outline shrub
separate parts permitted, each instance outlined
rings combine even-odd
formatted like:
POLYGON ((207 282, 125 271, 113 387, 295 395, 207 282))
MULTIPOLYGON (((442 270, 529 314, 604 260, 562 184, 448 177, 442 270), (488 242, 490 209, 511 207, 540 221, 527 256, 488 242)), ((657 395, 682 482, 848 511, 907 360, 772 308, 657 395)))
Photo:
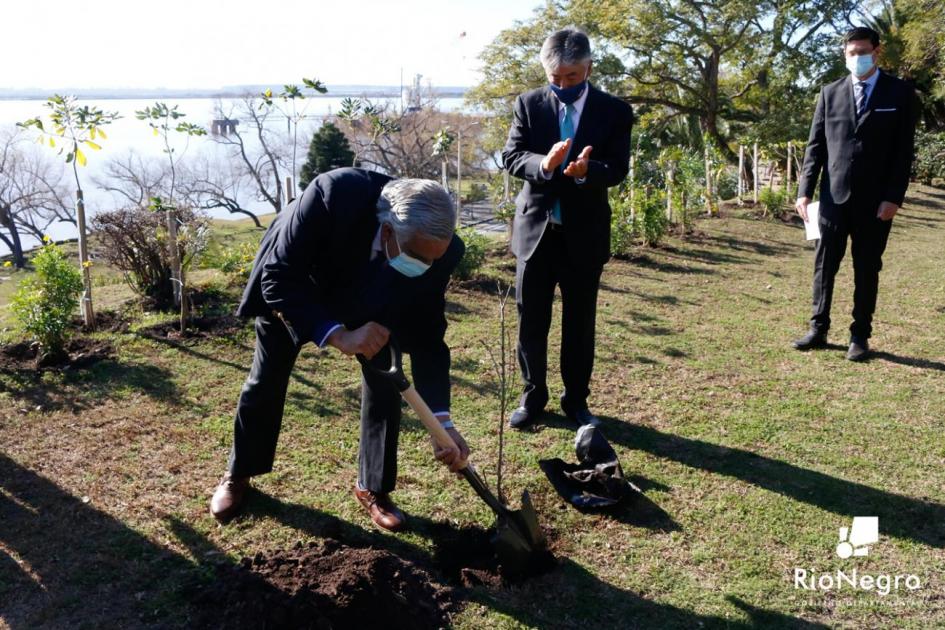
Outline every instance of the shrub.
MULTIPOLYGON (((103 212, 93 217, 92 224, 101 244, 101 258, 123 272, 128 283, 139 294, 151 300, 156 308, 170 308, 173 304, 173 291, 171 283, 171 267, 165 214, 146 207, 136 207, 103 212)), ((209 224, 205 216, 187 207, 176 210, 179 224, 178 241, 182 265, 186 270, 206 247, 209 224)))
POLYGON ((738 171, 737 167, 726 166, 718 170, 716 184, 717 188, 716 192, 720 200, 732 200, 737 196, 738 188, 738 171))
POLYGON ((72 317, 76 310, 83 285, 81 273, 64 255, 61 249, 52 242, 42 247, 33 259, 36 274, 23 280, 11 301, 11 310, 25 332, 39 343, 43 355, 62 355, 72 317))
POLYGON ((933 185, 933 180, 940 180, 945 179, 945 131, 935 133, 921 132, 916 135, 916 154, 913 166, 913 174, 917 180, 927 185, 933 185))
POLYGON ((260 238, 244 242, 234 245, 221 245, 213 249, 205 257, 204 266, 217 269, 224 273, 238 278, 247 279, 252 271, 256 253, 259 247, 260 238))
POLYGON ((633 206, 635 211, 634 222, 635 220, 634 230, 642 239, 644 245, 655 247, 666 233, 668 222, 665 215, 665 200, 664 195, 657 191, 647 188, 635 191, 633 206))
POLYGON ((611 255, 622 256, 628 255, 632 247, 635 231, 631 216, 628 191, 620 191, 612 189, 610 204, 612 209, 611 224, 611 255))
POLYGON ((475 231, 475 228, 463 228, 458 231, 459 235, 465 243, 465 253, 453 273, 454 276, 460 280, 468 280, 479 274, 481 268, 485 260, 487 247, 489 243, 489 239, 485 236, 475 231))
POLYGON ((764 187, 759 192, 759 202, 762 206, 764 215, 769 215, 779 218, 783 215, 786 209, 787 191, 781 188, 777 189, 764 187))
POLYGON ((474 203, 486 200, 489 196, 489 189, 487 185, 483 183, 477 183, 473 182, 470 186, 468 191, 463 199, 463 203, 474 203))

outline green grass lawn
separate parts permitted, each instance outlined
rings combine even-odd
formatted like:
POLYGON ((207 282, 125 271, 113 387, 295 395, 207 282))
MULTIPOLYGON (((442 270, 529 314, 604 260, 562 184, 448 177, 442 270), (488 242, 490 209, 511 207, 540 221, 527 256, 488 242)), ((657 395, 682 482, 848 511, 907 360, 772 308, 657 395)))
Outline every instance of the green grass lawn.
MULTIPOLYGON (((507 433, 505 483, 510 497, 528 488, 561 566, 548 575, 505 589, 476 588, 454 624, 457 628, 516 627, 687 628, 710 627, 945 627, 945 347, 945 264, 945 192, 916 186, 893 228, 882 274, 871 362, 855 365, 844 360, 853 273, 848 257, 837 280, 831 350, 798 354, 788 342, 806 331, 813 252, 799 225, 757 220, 733 208, 723 218, 696 221, 696 234, 607 265, 599 298, 597 359, 591 402, 627 473, 644 494, 616 514, 583 514, 564 504, 537 467, 540 458, 574 460, 572 427, 558 414, 532 431, 507 433), (795 567, 815 573, 916 574, 922 588, 889 593, 797 590, 793 583, 795 567), (879 516, 880 540, 865 557, 842 560, 834 553, 840 529, 856 516, 879 516)), ((116 346, 116 357, 77 371, 0 371, 0 617, 13 627, 142 625, 187 627, 188 585, 210 574, 212 559, 241 557, 327 536, 420 559, 436 554, 445 527, 489 526, 493 517, 467 486, 433 463, 425 432, 409 411, 404 412, 397 500, 412 519, 411 531, 398 535, 378 533, 350 495, 356 472, 359 377, 355 363, 333 351, 305 348, 293 375, 274 472, 256 480, 257 491, 245 516, 222 528, 207 513, 207 500, 227 462, 234 406, 252 356, 253 338, 248 324, 239 334, 172 341, 152 338, 142 330, 162 317, 143 314, 127 333, 100 333, 116 346)), ((497 301, 490 294, 458 287, 450 291, 448 340, 453 354, 454 416, 473 449, 473 460, 493 481, 498 437, 496 381, 485 345, 498 340, 497 301)), ((217 237, 233 243, 254 232, 245 221, 218 229, 217 237)), ((107 307, 130 297, 124 286, 111 282, 98 292, 107 307)), ((492 256, 488 274, 511 281, 511 258, 492 256)), ((557 366, 560 312, 556 311, 549 364, 557 366)), ((217 272, 194 273, 194 283, 226 284, 217 272)), ((561 392, 557 368, 551 373, 552 397, 561 392)), ((0 282, 0 304, 8 299, 10 280, 0 282)))

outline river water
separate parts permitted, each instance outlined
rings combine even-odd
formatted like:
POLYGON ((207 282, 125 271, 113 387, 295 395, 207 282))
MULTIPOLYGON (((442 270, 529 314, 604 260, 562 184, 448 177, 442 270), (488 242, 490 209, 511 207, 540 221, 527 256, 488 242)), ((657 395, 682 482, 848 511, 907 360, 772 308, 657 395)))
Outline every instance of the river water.
MULTIPOLYGON (((78 103, 93 105, 109 112, 116 112, 122 117, 105 128, 107 139, 97 141, 102 147, 101 151, 83 150, 88 159, 87 166, 78 168, 85 196, 87 210, 90 216, 101 210, 114 208, 121 202, 117 197, 98 188, 91 180, 103 177, 105 163, 109 158, 123 156, 132 151, 143 157, 166 158, 162 139, 154 136, 147 122, 138 120, 134 113, 156 103, 154 99, 102 99, 78 103)), ((324 116, 338 112, 343 97, 314 97, 300 101, 299 109, 307 117, 299 124, 297 168, 304 162, 309 140, 324 116)), ((224 112, 236 112, 237 99, 188 98, 184 99, 159 99, 186 115, 182 120, 203 126, 208 129, 220 106, 224 112)), ((43 100, 0 100, 0 130, 14 130, 16 123, 38 116, 48 123, 47 110, 43 100)), ((186 159, 203 154, 209 156, 227 156, 227 148, 219 145, 209 136, 188 138, 172 133, 175 159, 186 159)), ((273 211, 271 206, 254 198, 250 190, 246 190, 240 198, 241 205, 248 210, 262 214, 273 211)), ((76 230, 70 223, 57 223, 48 228, 49 235, 56 240, 76 237, 76 230)), ((464 110, 462 98, 440 98, 437 104, 442 111, 464 110)), ((287 119, 281 115, 272 116, 267 128, 287 134, 287 119)), ((209 212, 213 218, 237 219, 246 217, 219 209, 209 212)), ((246 124, 240 126, 249 150, 259 146, 252 134, 245 133, 246 124)), ((25 250, 37 245, 35 240, 22 233, 25 250)), ((372 99, 372 102, 390 102, 399 106, 400 98, 372 99)), ((51 159, 58 160, 55 148, 37 148, 46 151, 51 159)), ((71 167, 67 174, 70 189, 74 189, 71 167)), ((0 255, 10 253, 4 243, 0 242, 0 255)))

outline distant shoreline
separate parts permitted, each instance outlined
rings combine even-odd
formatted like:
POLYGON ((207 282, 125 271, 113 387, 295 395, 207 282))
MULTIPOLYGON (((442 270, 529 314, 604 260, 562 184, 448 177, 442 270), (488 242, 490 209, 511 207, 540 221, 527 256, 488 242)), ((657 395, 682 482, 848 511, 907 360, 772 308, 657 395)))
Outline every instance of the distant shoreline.
MULTIPOLYGON (((277 93, 282 89, 283 83, 268 85, 245 85, 206 89, 166 89, 158 88, 138 89, 100 88, 53 88, 49 89, 35 88, 16 89, 8 88, 0 88, 0 100, 44 100, 54 94, 70 94, 82 99, 108 100, 166 98, 175 99, 238 98, 248 94, 258 94, 270 88, 277 93)), ((327 94, 306 94, 306 98, 329 98, 352 97, 397 98, 401 96, 400 86, 342 85, 333 87, 329 85, 327 94)), ((432 94, 437 98, 462 98, 469 88, 461 86, 432 87, 432 94)))

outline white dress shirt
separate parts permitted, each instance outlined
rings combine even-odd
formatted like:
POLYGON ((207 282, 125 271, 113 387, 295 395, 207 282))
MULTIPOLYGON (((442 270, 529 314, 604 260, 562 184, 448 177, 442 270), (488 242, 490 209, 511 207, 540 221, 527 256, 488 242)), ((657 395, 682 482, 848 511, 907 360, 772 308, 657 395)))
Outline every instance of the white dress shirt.
MULTIPOLYGON (((574 111, 571 116, 571 119, 576 139, 582 111, 586 102, 589 89, 589 83, 585 88, 580 96, 572 105, 574 111)), ((559 127, 559 131, 566 115, 567 106, 555 96, 555 102, 557 103, 559 127)), ((575 161, 581 150, 574 146, 572 140, 572 146, 563 163, 565 166, 571 161, 575 161)), ((551 179, 552 173, 541 169, 541 175, 546 179, 551 179)), ((581 184, 585 182, 586 178, 575 179, 576 183, 581 184)))
MULTIPOLYGON (((877 69, 870 77, 862 82, 866 83, 865 90, 866 90, 864 108, 868 105, 869 101, 872 96, 881 71, 877 69)), ((853 85, 854 99, 854 111, 857 111, 856 105, 857 89, 857 85, 862 80, 851 75, 851 80, 853 85)))

